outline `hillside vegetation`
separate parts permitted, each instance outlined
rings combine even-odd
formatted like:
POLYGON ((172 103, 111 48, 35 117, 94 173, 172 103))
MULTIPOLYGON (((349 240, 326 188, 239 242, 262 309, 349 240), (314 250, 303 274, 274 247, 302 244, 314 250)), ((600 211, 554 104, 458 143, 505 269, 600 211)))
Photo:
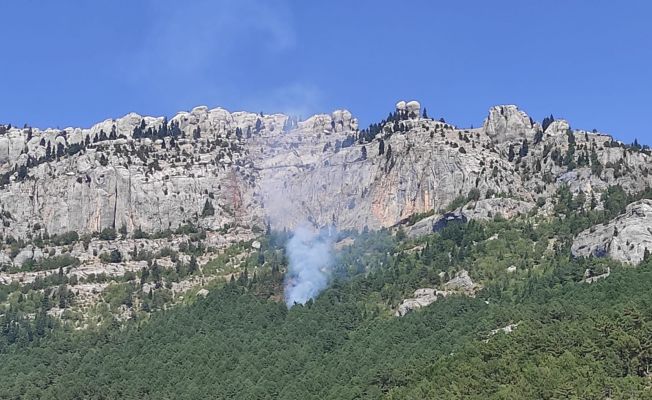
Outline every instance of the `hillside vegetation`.
POLYGON ((415 240, 386 231, 341 234, 355 240, 340 250, 333 284, 314 301, 288 309, 280 300, 285 262, 283 246, 288 234, 271 233, 261 238, 256 273, 244 271, 227 283, 213 285, 208 295, 142 319, 137 318, 75 332, 37 311, 34 319, 2 316, 0 391, 3 398, 174 398, 311 399, 532 398, 555 399, 652 398, 648 368, 652 357, 652 262, 648 258, 635 268, 604 259, 574 259, 570 253, 571 238, 582 229, 608 220, 636 198, 647 197, 646 193, 629 196, 614 188, 603 199, 608 209, 571 213, 574 205, 560 189, 554 219, 536 217, 450 225, 439 232, 415 240), (454 294, 400 318, 392 311, 418 288, 439 288, 460 270, 466 270, 480 288, 473 294, 454 294), (588 285, 583 279, 610 271, 609 276, 588 285))

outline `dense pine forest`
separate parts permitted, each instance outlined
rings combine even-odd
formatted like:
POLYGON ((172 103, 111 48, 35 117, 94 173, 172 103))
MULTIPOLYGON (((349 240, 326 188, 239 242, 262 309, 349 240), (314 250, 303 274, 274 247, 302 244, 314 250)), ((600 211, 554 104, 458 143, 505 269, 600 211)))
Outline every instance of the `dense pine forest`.
POLYGON ((228 282, 214 285, 207 296, 154 313, 150 319, 131 319, 76 332, 39 311, 34 318, 6 313, 2 318, 0 350, 0 398, 60 398, 191 399, 202 398, 281 399, 540 398, 652 398, 649 369, 652 358, 652 261, 647 259, 636 268, 601 259, 577 259, 570 256, 570 239, 580 230, 616 215, 632 200, 649 196, 649 192, 629 197, 616 187, 605 193, 605 210, 573 213, 573 201, 562 188, 558 194, 557 216, 550 221, 531 215, 507 222, 498 216, 494 221, 452 224, 429 236, 413 239, 387 231, 339 233, 352 244, 339 248, 332 285, 315 300, 289 309, 280 299, 285 259, 284 244, 289 234, 271 232, 261 238, 262 246, 249 263, 250 267, 228 282), (462 268, 483 285, 474 295, 453 295, 399 318, 392 311, 418 288, 437 287, 462 268), (610 270, 610 276, 591 284, 582 282, 588 271, 594 276, 610 270))

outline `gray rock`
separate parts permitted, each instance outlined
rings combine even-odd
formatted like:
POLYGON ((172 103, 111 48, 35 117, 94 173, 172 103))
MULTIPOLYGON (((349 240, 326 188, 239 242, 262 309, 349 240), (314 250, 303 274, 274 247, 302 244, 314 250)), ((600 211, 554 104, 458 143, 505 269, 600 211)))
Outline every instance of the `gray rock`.
POLYGON ((521 215, 525 215, 531 211, 535 205, 532 203, 509 198, 491 198, 469 203, 462 209, 462 214, 469 220, 491 220, 500 215, 506 219, 510 219, 521 215))
POLYGON ((606 272, 602 274, 596 275, 592 275, 592 274, 590 269, 586 269, 584 274, 584 278, 582 282, 591 284, 592 283, 602 279, 605 279, 610 276, 611 269, 608 267, 606 272))
POLYGON ((520 321, 519 323, 511 324, 505 326, 500 328, 494 329, 490 331, 490 336, 493 336, 499 333, 509 334, 516 330, 517 328, 520 324, 520 321))
POLYGON ((405 299, 395 312, 395 316, 401 317, 416 309, 430 305, 438 299, 448 296, 451 292, 437 290, 432 288, 422 288, 415 291, 413 298, 405 299))
POLYGON ((31 245, 28 245, 22 249, 16 256, 13 260, 13 263, 18 266, 22 266, 26 261, 31 260, 37 261, 43 257, 43 252, 38 248, 31 245))
POLYGON ((475 290, 476 286, 469 276, 468 271, 464 270, 460 270, 454 278, 445 283, 444 287, 450 290, 459 290, 467 292, 472 292, 475 290))
POLYGON ((496 143, 501 143, 518 141, 525 139, 532 140, 536 132, 542 130, 538 124, 533 122, 527 114, 519 110, 517 106, 513 105, 500 105, 491 108, 488 116, 484 122, 483 128, 486 134, 496 143))
MULTIPOLYGON (((0 192, 0 208, 12 217, 3 218, 2 235, 25 239, 37 222, 52 235, 75 229, 79 234, 96 232, 108 227, 125 228, 130 233, 139 228, 149 233, 176 228, 189 223, 216 231, 227 225, 251 230, 263 228, 268 220, 274 229, 292 228, 306 220, 322 226, 335 222, 339 229, 388 228, 416 213, 445 209, 451 202, 477 188, 483 196, 488 192, 508 194, 513 201, 485 199, 462 211, 467 219, 487 219, 499 212, 506 217, 526 212, 538 196, 549 197, 566 181, 575 193, 598 194, 610 185, 619 184, 629 191, 637 191, 652 183, 652 177, 643 172, 652 169, 652 161, 645 153, 627 152, 605 145, 611 137, 580 131, 575 133, 578 145, 595 146, 598 158, 604 167, 601 176, 592 175, 589 168, 577 168, 574 173, 552 183, 543 174, 557 178, 569 171, 542 154, 547 146, 564 154, 569 145, 562 121, 550 124, 540 144, 532 143, 541 127, 515 106, 494 106, 481 129, 457 129, 446 123, 415 117, 387 124, 371 143, 358 143, 358 122, 346 109, 313 116, 303 121, 294 121, 282 114, 264 115, 201 107, 175 115, 167 126, 178 134, 175 138, 142 138, 163 128, 163 117, 145 117, 132 113, 114 120, 106 120, 86 129, 77 128, 33 130, 31 140, 27 141, 28 130, 13 128, 0 138, 0 173, 10 173, 9 183, 0 192), (510 143, 517 151, 524 138, 531 142, 528 154, 516 161, 509 162, 506 157, 510 143), (39 161, 28 169, 28 179, 17 179, 16 168, 27 163, 28 158, 39 161), (45 161, 48 148, 67 153, 45 161), (207 200, 214 209, 213 215, 201 215, 207 200), (610 163, 621 165, 626 174, 616 174, 610 163), (381 138, 386 151, 379 152, 381 138)), ((417 112, 421 106, 415 101, 397 103, 398 110, 417 112)), ((414 227, 415 232, 428 230, 426 222, 414 227)))
POLYGON ((621 262, 636 265, 643 260, 646 249, 652 253, 652 200, 642 200, 628 205, 625 212, 608 223, 592 227, 580 233, 574 240, 571 250, 573 255, 577 257, 586 257, 590 256, 601 257, 608 257, 621 262))

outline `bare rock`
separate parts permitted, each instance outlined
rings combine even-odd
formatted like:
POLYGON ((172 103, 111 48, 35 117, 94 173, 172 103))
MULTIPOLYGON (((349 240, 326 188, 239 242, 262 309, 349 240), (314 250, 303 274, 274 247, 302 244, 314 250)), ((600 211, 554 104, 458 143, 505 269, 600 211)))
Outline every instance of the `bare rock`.
POLYGON ((605 279, 610 276, 611 271, 612 270, 608 267, 606 272, 602 274, 596 275, 594 275, 590 269, 586 269, 584 275, 583 280, 582 282, 591 284, 592 283, 602 279, 605 279))
MULTIPOLYGON (((73 230, 80 234, 97 232, 108 227, 125 228, 129 234, 139 228, 149 233, 175 229, 189 223, 215 232, 229 226, 258 231, 268 220, 273 229, 293 228, 306 219, 321 227, 335 222, 339 229, 376 229, 393 226, 414 214, 445 209, 455 200, 476 189, 483 193, 507 193, 525 203, 534 203, 534 196, 550 197, 560 184, 569 183, 574 193, 598 194, 610 185, 619 184, 631 193, 652 184, 652 175, 643 172, 652 169, 652 158, 643 152, 623 152, 621 148, 609 146, 610 136, 580 131, 574 133, 578 145, 595 146, 597 158, 604 167, 600 177, 590 173, 590 168, 577 168, 573 174, 543 154, 546 147, 565 154, 568 146, 564 123, 555 121, 535 146, 533 137, 541 134, 541 127, 515 106, 493 106, 482 128, 458 129, 448 123, 419 118, 420 103, 400 101, 396 105, 402 120, 388 122, 375 137, 361 143, 356 119, 347 110, 315 115, 299 122, 284 114, 265 115, 200 106, 177 114, 164 125, 165 118, 142 116, 132 113, 121 118, 105 120, 89 128, 45 129, 10 129, 0 137, 0 171, 6 184, 0 192, 1 211, 12 217, 2 217, 1 235, 24 239, 35 232, 32 226, 40 224, 42 233, 58 234, 73 230), (530 152, 511 161, 506 156, 510 145, 516 153, 527 138, 530 152), (208 200, 215 211, 203 216, 203 208, 208 200), (613 166, 621 164, 620 170, 635 172, 621 174, 613 166), (559 181, 546 183, 551 176, 559 181)), ((526 212, 530 205, 489 198, 463 210, 464 217, 484 219, 499 212, 505 216, 526 212)), ((414 230, 429 231, 426 221, 414 230)))
POLYGON ((515 217, 529 213, 535 206, 533 203, 518 200, 510 198, 491 198, 469 203, 462 209, 462 213, 468 220, 491 220, 499 215, 507 219, 515 218, 515 217))
POLYGON ((476 286, 469 276, 468 271, 464 270, 460 270, 454 278, 445 283, 444 288, 451 290, 458 290, 470 293, 475 290, 476 286))
POLYGON ((524 112, 520 110, 514 105, 499 105, 491 108, 488 116, 484 122, 483 129, 485 133, 496 143, 501 143, 519 141, 523 139, 531 140, 537 131, 541 130, 541 127, 537 124, 524 112))
POLYGON ((509 324, 504 327, 493 329, 490 333, 491 337, 499 333, 509 334, 516 330, 520 323, 515 323, 513 324, 509 324))
POLYGON ((401 317, 416 309, 430 305, 439 298, 443 298, 451 293, 447 291, 442 291, 431 288, 423 288, 421 289, 417 289, 414 293, 414 297, 412 298, 405 299, 395 312, 395 316, 401 317))
POLYGON ((625 212, 606 224, 594 226, 582 232, 575 238, 571 250, 573 255, 577 257, 586 257, 590 256, 601 257, 608 257, 624 263, 636 265, 642 261, 646 251, 652 252, 652 200, 642 200, 628 205, 625 212))
POLYGON ((13 263, 18 266, 22 266, 26 261, 31 260, 37 261, 43 257, 43 251, 37 247, 30 245, 28 245, 19 252, 13 260, 13 263))

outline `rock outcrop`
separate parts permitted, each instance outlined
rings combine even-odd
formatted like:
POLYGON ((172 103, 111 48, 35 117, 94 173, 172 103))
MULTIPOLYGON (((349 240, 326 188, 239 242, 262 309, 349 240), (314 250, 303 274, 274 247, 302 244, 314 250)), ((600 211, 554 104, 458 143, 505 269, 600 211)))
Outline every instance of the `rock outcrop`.
POLYGON ((414 297, 406 299, 399 306, 395 313, 395 316, 401 317, 412 311, 429 305, 441 298, 448 296, 451 292, 447 291, 442 291, 431 288, 423 288, 421 289, 417 289, 414 293, 414 297))
POLYGON ((474 202, 468 203, 460 212, 469 220, 491 220, 499 216, 509 219, 529 213, 535 206, 533 203, 518 200, 510 198, 492 198, 488 199, 484 199, 474 202))
POLYGON ((395 312, 395 316, 400 317, 405 315, 412 311, 429 305, 440 299, 455 293, 460 293, 466 295, 473 295, 478 286, 471 279, 467 271, 463 270, 457 273, 453 278, 444 284, 445 290, 439 290, 432 288, 422 288, 415 291, 412 298, 404 299, 395 312))
POLYGON ((489 116, 485 119, 483 128, 485 132, 494 142, 499 143, 512 142, 518 140, 525 139, 532 140, 537 132, 542 130, 541 126, 533 121, 526 113, 520 110, 514 105, 502 105, 493 107, 489 111, 489 116))
POLYGON ((612 270, 608 267, 606 272, 603 273, 598 275, 594 275, 593 273, 590 269, 586 269, 583 278, 582 282, 591 284, 592 283, 596 282, 602 279, 605 279, 610 276, 611 271, 612 270))
POLYGON ((465 223, 471 220, 479 220, 484 221, 491 220, 499 216, 509 219, 529 213, 536 206, 532 203, 508 198, 492 198, 475 201, 471 201, 461 208, 454 211, 441 214, 437 214, 426 217, 407 227, 406 232, 409 237, 416 237, 426 235, 440 230, 451 224, 458 223, 465 223))
POLYGON ((646 251, 652 252, 652 200, 642 200, 628 205, 625 212, 608 223, 592 227, 580 233, 574 240, 571 251, 574 256, 583 257, 593 256, 598 257, 608 257, 621 262, 635 265, 641 262, 644 258, 646 251))
POLYGON ((462 291, 466 293, 473 293, 477 287, 477 286, 472 280, 466 270, 462 270, 455 274, 454 278, 445 283, 444 287, 449 290, 462 291))

